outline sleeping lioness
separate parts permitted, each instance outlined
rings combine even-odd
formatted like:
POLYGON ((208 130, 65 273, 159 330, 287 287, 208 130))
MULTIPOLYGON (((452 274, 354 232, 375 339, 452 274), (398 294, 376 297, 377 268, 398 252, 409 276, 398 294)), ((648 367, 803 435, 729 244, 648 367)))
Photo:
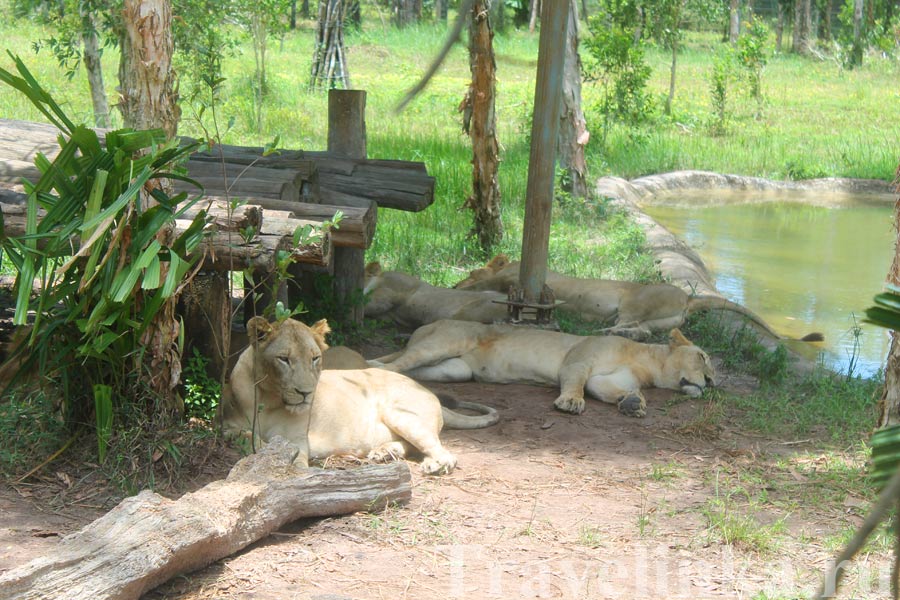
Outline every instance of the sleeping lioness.
POLYGON ((402 327, 414 328, 441 319, 455 319, 488 323, 506 318, 507 310, 505 306, 494 301, 507 299, 505 293, 458 290, 433 286, 417 278, 398 271, 384 271, 378 262, 371 262, 365 268, 365 292, 369 295, 364 311, 367 318, 389 318, 402 327))
POLYGON ((643 417, 646 412, 646 403, 640 388, 654 387, 678 390, 697 398, 708 385, 713 385, 715 374, 707 354, 691 343, 676 329, 672 331, 670 344, 643 344, 619 336, 580 336, 552 331, 509 325, 488 325, 470 322, 443 320, 420 328, 414 332, 405 349, 368 363, 426 381, 458 382, 472 380, 493 383, 525 383, 560 386, 560 394, 553 405, 561 411, 578 414, 585 410, 584 394, 617 406, 627 416, 643 417))
MULTIPOLYGON (((676 286, 664 283, 648 284, 611 280, 577 278, 547 271, 546 283, 553 291, 556 299, 564 301, 561 309, 575 313, 585 320, 612 323, 609 333, 640 339, 648 337, 650 333, 680 327, 688 315, 704 309, 723 309, 740 314, 773 338, 782 338, 767 323, 749 309, 721 297, 706 295, 692 296, 676 286)), ((483 267, 472 272, 468 278, 457 284, 459 290, 506 292, 519 282, 520 263, 508 261, 504 254, 499 262, 493 260, 483 267)), ((814 333, 804 337, 801 341, 822 341, 822 334, 814 333)))
POLYGON ((465 429, 485 427, 497 423, 498 415, 493 409, 470 403, 458 403, 462 407, 482 411, 482 416, 467 416, 443 408, 435 395, 408 377, 380 369, 348 370, 323 370, 322 354, 328 348, 324 337, 330 330, 324 319, 310 327, 291 319, 271 324, 261 317, 255 317, 248 322, 250 345, 240 356, 233 370, 223 398, 221 417, 224 431, 231 433, 253 432, 264 442, 274 435, 279 435, 296 444, 301 450, 295 462, 307 467, 309 459, 323 459, 332 455, 347 454, 367 458, 375 462, 404 457, 413 448, 425 455, 421 467, 426 474, 447 473, 456 466, 456 458, 442 446, 438 435, 442 427, 465 429))

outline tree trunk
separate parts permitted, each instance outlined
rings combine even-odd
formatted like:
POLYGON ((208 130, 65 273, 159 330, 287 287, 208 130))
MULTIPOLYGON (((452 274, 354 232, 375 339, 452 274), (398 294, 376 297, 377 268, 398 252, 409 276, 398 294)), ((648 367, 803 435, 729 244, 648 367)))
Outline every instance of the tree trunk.
POLYGON ((776 3, 777 11, 777 18, 775 31, 776 33, 776 53, 782 53, 783 36, 785 21, 785 13, 783 4, 780 0, 776 3))
POLYGON ((541 0, 531 0, 530 8, 529 29, 530 32, 534 32, 536 28, 537 23, 541 8, 541 0))
POLYGON ((851 51, 851 66, 861 66, 863 62, 864 44, 863 38, 864 38, 863 14, 864 10, 864 0, 854 0, 853 27, 853 43, 851 51))
POLYGON ((291 30, 295 30, 297 25, 297 0, 291 0, 290 9, 290 21, 289 26, 291 30))
POLYGON ((740 0, 730 0, 729 25, 729 39, 730 43, 735 44, 740 32, 740 0))
POLYGON ((832 0, 825 0, 825 4, 821 20, 821 36, 824 42, 832 42, 832 10, 833 4, 832 0))
POLYGON ((320 91, 340 87, 350 89, 350 82, 343 39, 344 4, 343 0, 322 0, 319 5, 319 11, 317 25, 317 32, 309 87, 310 91, 320 91))
POLYGON ((125 0, 123 11, 123 31, 121 41, 121 57, 119 66, 120 100, 119 104, 125 126, 140 129, 162 128, 169 139, 176 135, 180 112, 174 87, 175 76, 171 66, 173 47, 171 28, 172 11, 170 0, 125 0))
POLYGON ((397 28, 402 28, 415 23, 418 19, 418 7, 421 5, 415 0, 394 0, 394 23, 397 28))
POLYGON ((126 499, 101 518, 61 540, 53 552, 0 575, 0 596, 24 600, 54 598, 105 600, 136 600, 145 592, 182 573, 192 572, 243 548, 296 519, 380 510, 393 503, 407 503, 411 496, 409 467, 403 462, 344 470, 303 469, 292 465, 298 449, 278 437, 260 451, 239 461, 224 480, 217 481, 173 501, 147 490, 126 499))
POLYGON ((97 33, 93 17, 90 11, 85 10, 85 6, 81 4, 83 59, 87 75, 92 101, 95 126, 99 128, 110 128, 109 107, 104 85, 101 62, 101 55, 97 33))
POLYGON ((496 135, 495 101, 496 91, 496 66, 492 43, 493 34, 488 9, 488 0, 474 0, 469 35, 470 70, 472 75, 472 82, 460 107, 463 114, 463 129, 471 138, 473 146, 473 193, 464 204, 475 212, 473 234, 477 236, 480 247, 485 254, 489 254, 494 245, 502 241, 503 231, 500 210, 500 191, 497 176, 499 161, 499 146, 496 135))
MULTIPOLYGON (((170 0, 125 0, 122 13, 123 19, 119 76, 121 100, 119 104, 125 126, 140 129, 162 128, 169 139, 175 137, 180 113, 174 88, 174 75, 171 64, 174 45, 171 30, 172 8, 170 0)), ((181 370, 178 340, 180 328, 175 312, 177 296, 173 295, 165 302, 140 340, 145 351, 140 372, 151 390, 160 398, 166 408, 173 411, 180 411, 175 389, 180 380, 181 370)), ((165 247, 171 239, 173 228, 160 230, 158 237, 165 247)), ((142 195, 142 202, 149 206, 151 197, 146 189, 142 195)), ((156 184, 164 188, 168 186, 168 182, 157 180, 156 184)), ((160 276, 166 276, 164 267, 160 276)))
POLYGON ((301 4, 301 15, 303 19, 310 19, 310 13, 309 0, 303 0, 301 4))
POLYGON ((809 54, 810 48, 809 40, 810 30, 810 0, 795 0, 794 25, 794 32, 792 49, 796 53, 803 55, 809 54))
POLYGON ((670 68, 669 92, 666 101, 664 111, 666 115, 670 115, 675 92, 676 80, 677 54, 677 49, 678 43, 677 36, 675 36, 672 41, 672 58, 670 68))
POLYGON ((581 63, 578 51, 579 40, 578 31, 578 0, 569 0, 569 9, 566 48, 564 67, 560 125, 558 137, 558 157, 559 167, 567 173, 561 188, 576 198, 585 198, 589 193, 586 179, 587 171, 585 156, 585 147, 589 139, 589 135, 581 104, 581 63))
MULTIPOLYGON (((900 332, 890 331, 891 342, 889 351, 886 361, 882 396, 879 402, 879 417, 877 425, 880 428, 900 424, 900 332)), ((895 253, 893 260, 886 278, 886 283, 894 285, 900 285, 900 199, 894 206, 893 226, 896 234, 895 253)), ((896 176, 900 176, 900 166, 898 166, 896 176)))

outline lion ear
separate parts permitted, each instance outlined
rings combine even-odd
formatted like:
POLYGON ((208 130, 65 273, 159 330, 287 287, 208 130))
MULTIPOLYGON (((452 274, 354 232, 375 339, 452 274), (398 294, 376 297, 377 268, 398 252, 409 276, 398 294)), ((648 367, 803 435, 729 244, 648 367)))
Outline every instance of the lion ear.
POLYGON ((274 331, 274 326, 263 317, 259 316, 255 316, 248 321, 247 326, 248 336, 254 348, 269 338, 274 331))
POLYGON ((332 331, 326 319, 321 319, 315 323, 310 327, 316 338, 318 344, 323 352, 325 350, 329 347, 326 341, 326 335, 332 331))
POLYGON ((382 268, 379 261, 372 261, 365 266, 365 276, 370 277, 376 277, 382 273, 382 268))
POLYGON ((694 345, 687 339, 678 328, 671 330, 670 335, 670 347, 674 348, 680 346, 685 346, 694 345))

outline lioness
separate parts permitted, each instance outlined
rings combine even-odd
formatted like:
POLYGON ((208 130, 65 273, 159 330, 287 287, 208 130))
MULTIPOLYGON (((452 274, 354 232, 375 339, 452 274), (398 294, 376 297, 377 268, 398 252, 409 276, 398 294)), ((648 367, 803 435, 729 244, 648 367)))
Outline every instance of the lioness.
MULTIPOLYGON (((704 295, 690 296, 680 288, 666 283, 648 284, 610 280, 576 278, 548 271, 545 282, 553 291, 557 300, 565 301, 561 309, 574 312, 586 320, 610 323, 609 333, 640 339, 646 338, 652 332, 680 327, 689 314, 705 309, 723 309, 741 314, 774 338, 782 338, 763 320, 747 308, 721 297, 704 295)), ((484 267, 473 272, 468 279, 456 284, 460 290, 507 292, 512 285, 518 285, 520 265, 519 261, 509 262, 503 254, 497 269, 493 260, 484 267)), ((804 336, 803 341, 822 341, 822 334, 815 333, 804 336)))
POLYGON ((486 427, 497 422, 498 414, 491 408, 471 403, 458 403, 462 407, 481 411, 481 416, 467 416, 443 408, 435 395, 408 377, 380 369, 350 370, 323 370, 323 353, 328 347, 324 337, 330 330, 324 319, 310 327, 291 319, 272 324, 261 317, 254 317, 248 323, 249 346, 240 356, 231 374, 223 399, 221 416, 224 430, 231 433, 254 431, 262 442, 277 434, 298 445, 300 452, 295 462, 307 467, 309 459, 324 459, 331 455, 348 454, 378 461, 404 457, 413 448, 425 455, 421 467, 426 474, 447 473, 456 466, 456 458, 442 446, 438 434, 443 427, 465 429, 486 427))
POLYGON ((365 307, 365 317, 389 318, 402 327, 413 328, 442 319, 455 319, 490 323, 507 317, 506 307, 494 300, 506 300, 506 295, 495 292, 483 292, 436 287, 407 274, 396 271, 384 271, 378 262, 371 262, 365 268, 365 292, 369 294, 369 299, 365 307))
POLYGON ((473 380, 492 383, 526 383, 560 386, 560 394, 553 405, 561 411, 578 414, 585 410, 584 393, 605 402, 617 404, 622 414, 641 418, 646 412, 646 404, 641 387, 654 387, 678 390, 692 397, 699 397, 707 386, 714 383, 714 370, 706 353, 691 343, 676 328, 672 331, 670 344, 646 344, 615 336, 580 336, 552 331, 508 325, 488 325, 470 322, 443 320, 420 328, 413 333, 405 349, 369 362, 370 364, 426 381, 455 382, 473 380))

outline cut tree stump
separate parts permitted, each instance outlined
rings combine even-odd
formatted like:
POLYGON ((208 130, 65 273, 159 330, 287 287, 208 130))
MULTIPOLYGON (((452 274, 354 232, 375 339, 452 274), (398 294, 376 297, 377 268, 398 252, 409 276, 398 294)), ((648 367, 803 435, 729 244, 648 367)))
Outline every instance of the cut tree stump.
POLYGON ((297 453, 296 447, 277 437, 259 453, 240 460, 225 480, 217 481, 173 501, 147 490, 127 499, 82 530, 62 538, 51 556, 42 557, 0 576, 0 596, 10 599, 36 599, 57 598, 93 600, 133 599, 177 575, 196 570, 237 551, 296 519, 378 510, 392 503, 405 503, 412 497, 408 464, 401 462, 342 471, 298 468, 291 464, 297 453))

